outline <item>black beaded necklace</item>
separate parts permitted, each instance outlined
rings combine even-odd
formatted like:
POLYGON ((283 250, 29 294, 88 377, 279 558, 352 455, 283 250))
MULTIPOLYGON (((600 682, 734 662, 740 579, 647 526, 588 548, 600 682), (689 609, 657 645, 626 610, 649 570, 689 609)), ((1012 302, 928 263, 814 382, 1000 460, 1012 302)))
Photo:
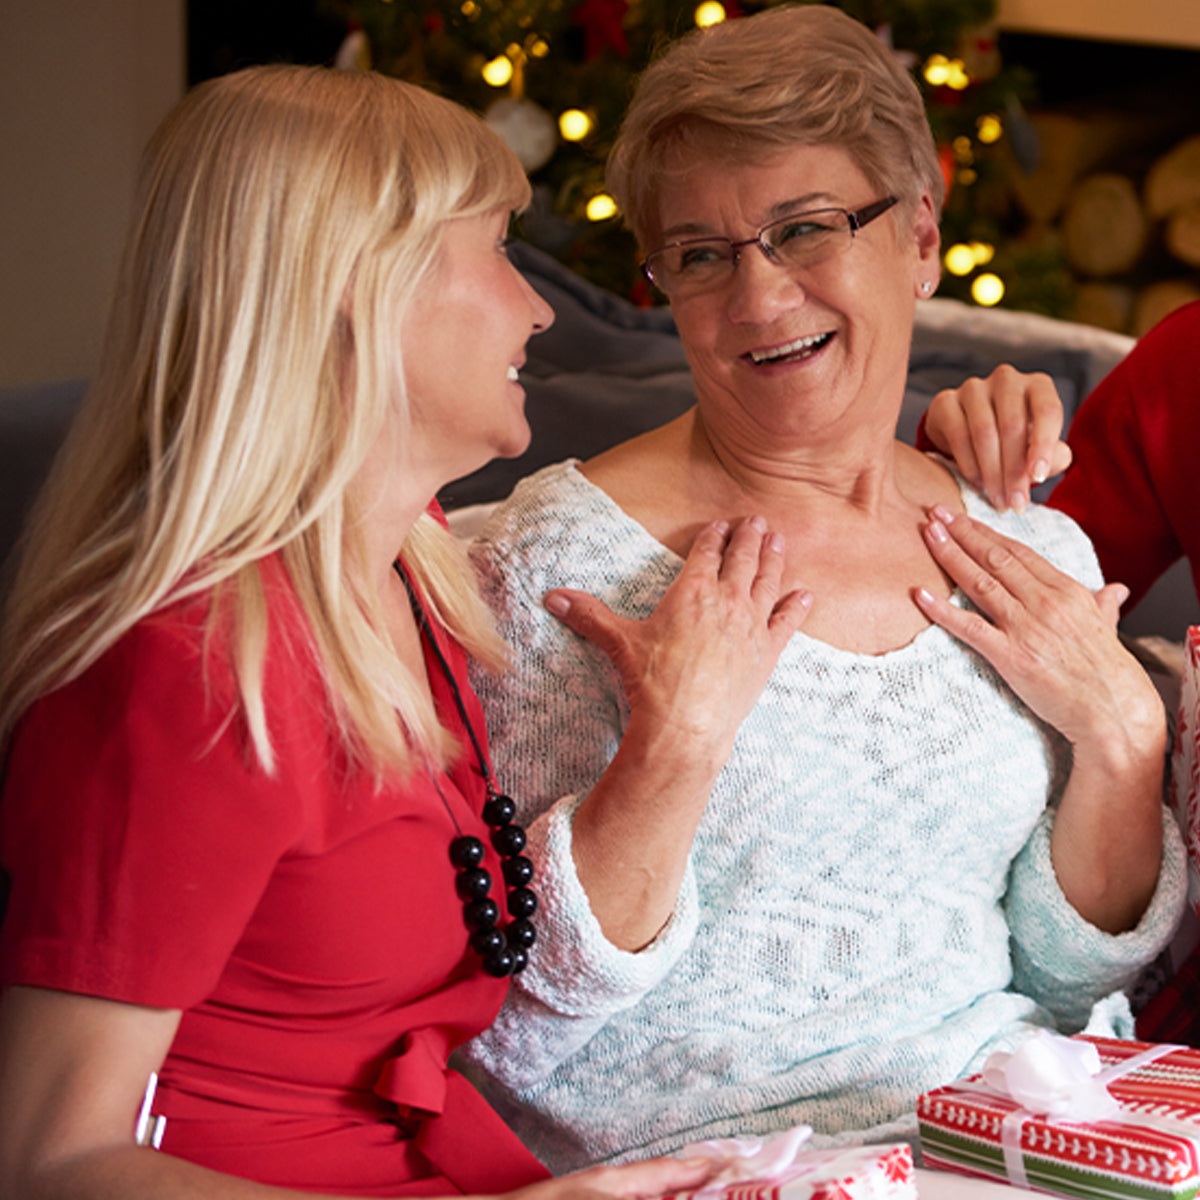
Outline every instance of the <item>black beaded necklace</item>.
POLYGON ((412 585, 398 561, 393 566, 405 587, 421 634, 429 646, 451 690, 460 717, 474 750, 489 793, 481 814, 491 829, 491 843, 503 858, 502 872, 508 888, 507 905, 511 920, 505 929, 499 928, 500 908, 491 896, 491 874, 483 866, 486 850, 481 839, 463 833, 432 769, 428 769, 431 780, 458 833, 450 844, 450 860, 458 870, 456 889, 463 902, 465 923, 471 931, 470 945, 481 956, 486 973, 501 978, 524 971, 537 934, 531 918, 537 907, 537 898, 530 886, 534 871, 532 861, 522 854, 528 838, 524 829, 513 821, 517 809, 512 799, 501 793, 471 722, 455 678, 429 626, 428 619, 412 585))

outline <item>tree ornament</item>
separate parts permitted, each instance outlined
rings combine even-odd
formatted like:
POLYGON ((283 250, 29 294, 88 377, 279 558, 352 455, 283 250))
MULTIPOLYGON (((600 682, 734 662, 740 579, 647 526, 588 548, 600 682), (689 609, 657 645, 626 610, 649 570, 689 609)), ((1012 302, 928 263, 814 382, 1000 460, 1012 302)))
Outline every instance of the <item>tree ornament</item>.
POLYGON ((628 7, 627 0, 583 0, 576 10, 573 17, 574 23, 583 28, 585 39, 584 53, 585 61, 592 61, 601 55, 605 49, 611 48, 620 58, 629 56, 629 47, 623 25, 628 7))
POLYGON ((485 121, 505 142, 514 152, 527 172, 535 171, 549 161, 559 143, 555 121, 552 116, 530 100, 507 97, 495 102, 486 112, 485 121))

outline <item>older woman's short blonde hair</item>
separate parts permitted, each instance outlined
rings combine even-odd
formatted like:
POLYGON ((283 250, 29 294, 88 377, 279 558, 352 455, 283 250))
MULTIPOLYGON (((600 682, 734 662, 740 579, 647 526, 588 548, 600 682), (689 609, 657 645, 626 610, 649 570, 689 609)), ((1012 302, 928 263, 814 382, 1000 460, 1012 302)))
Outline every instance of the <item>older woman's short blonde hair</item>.
MULTIPOLYGON (((402 438, 408 415, 398 332, 407 303, 429 277, 448 220, 524 206, 530 189, 516 157, 478 117, 417 87, 374 74, 279 66, 249 69, 205 83, 186 96, 161 125, 147 150, 101 366, 36 511, 6 616, 0 672, 0 742, 34 698, 77 675, 142 617, 183 596, 220 590, 236 632, 232 651, 242 708, 260 763, 270 770, 274 756, 260 689, 269 631, 259 563, 267 554, 280 553, 312 629, 334 711, 352 756, 379 769, 407 764, 417 743, 438 757, 449 744, 422 689, 415 686, 389 644, 378 598, 359 546, 354 480, 385 427, 402 438)), ((424 516, 405 545, 405 557, 443 619, 471 649, 495 662, 500 651, 450 537, 424 516)))
POLYGON ((927 190, 938 212, 944 199, 944 183, 920 91, 889 49, 867 28, 838 9, 816 5, 786 5, 691 32, 673 44, 642 75, 609 160, 607 181, 642 249, 652 249, 660 237, 656 188, 665 168, 694 154, 717 154, 729 161, 752 162, 797 145, 836 145, 845 150, 879 192, 912 204, 927 190))

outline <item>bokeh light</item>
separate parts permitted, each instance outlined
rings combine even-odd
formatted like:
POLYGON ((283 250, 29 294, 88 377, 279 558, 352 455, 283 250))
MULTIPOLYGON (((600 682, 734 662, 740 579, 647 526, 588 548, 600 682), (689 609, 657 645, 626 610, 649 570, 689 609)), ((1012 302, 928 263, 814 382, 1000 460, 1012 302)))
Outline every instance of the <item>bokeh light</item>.
POLYGON ((977 134, 979 141, 985 144, 991 144, 999 140, 1003 133, 1003 126, 1000 118, 994 114, 986 114, 979 117, 976 124, 977 134))
POLYGON ((996 275, 992 273, 986 273, 977 277, 973 282, 971 288, 971 294, 976 303, 989 307, 998 304, 1005 294, 1005 287, 1003 281, 996 275))
POLYGON ((577 142, 583 140, 591 130, 593 123, 588 114, 578 109, 568 109, 561 113, 558 119, 559 132, 566 141, 577 142))
POLYGON ((586 215, 588 219, 594 222, 604 221, 615 216, 618 210, 614 198, 606 193, 598 193, 589 200, 586 206, 586 215))
POLYGON ((512 79, 514 72, 513 62, 505 55, 501 55, 487 62, 482 69, 482 76, 485 82, 491 86, 498 88, 506 86, 512 79))
POLYGON ((971 247, 963 243, 958 243, 949 247, 942 258, 946 268, 951 274, 958 276, 965 276, 971 273, 977 265, 975 257, 971 247))

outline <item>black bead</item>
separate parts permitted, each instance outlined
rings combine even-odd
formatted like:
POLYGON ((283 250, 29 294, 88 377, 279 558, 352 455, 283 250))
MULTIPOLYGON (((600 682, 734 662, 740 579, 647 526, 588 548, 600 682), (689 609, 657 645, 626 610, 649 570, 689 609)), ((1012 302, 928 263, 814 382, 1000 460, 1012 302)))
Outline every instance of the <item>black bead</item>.
POLYGON ((505 881, 510 887, 524 886, 530 883, 533 877, 534 871, 532 860, 520 855, 506 859, 501 867, 505 881))
POLYGON ((500 919, 500 910, 495 901, 489 897, 470 901, 464 905, 464 916, 468 927, 478 930, 484 930, 494 928, 500 919))
POLYGON ((519 855, 525 848, 527 839, 525 831, 520 825, 510 824, 494 830, 491 835, 491 840, 493 845, 500 854, 507 856, 519 855))
POLYGON ((493 977, 503 978, 512 974, 515 964, 515 958, 513 952, 506 947, 488 954, 483 961, 484 970, 493 977))
POLYGON ((491 876, 487 870, 479 867, 461 871, 456 880, 456 888, 460 896, 465 900, 477 901, 487 898, 491 888, 491 876))
POLYGON ((520 918, 512 921, 505 930, 505 935, 509 945, 515 949, 527 950, 532 947, 536 939, 536 929, 532 922, 526 918, 520 918))
POLYGON ((537 909, 537 898, 533 891, 523 886, 510 891, 508 895, 507 904, 510 915, 514 918, 530 918, 537 909))
MULTIPOLYGON (((501 914, 499 905, 490 896, 491 876, 484 866, 487 848, 478 837, 460 834, 449 843, 449 858, 458 871, 456 889, 464 900, 463 912, 466 925, 472 932, 469 939, 489 975, 503 978, 526 967, 529 949, 535 937, 532 925, 526 918, 538 907, 534 894, 525 886, 532 879, 532 864, 520 855, 526 844, 525 832, 517 826, 499 838, 493 834, 493 842, 502 857, 505 881, 510 888, 510 927, 514 939, 510 947, 505 931, 497 928, 501 914)), ((511 798, 495 791, 495 781, 475 733, 456 678, 431 631, 426 614, 399 560, 392 565, 405 587, 423 641, 427 642, 450 688, 461 720, 478 756, 480 772, 489 792, 482 814, 486 824, 496 831, 512 825, 517 809, 511 798)), ((457 830, 458 823, 443 794, 442 803, 457 830)), ((441 794, 435 775, 430 771, 431 785, 441 794)))
POLYGON ((470 936, 471 947, 484 959, 490 954, 505 947, 507 943, 506 933, 494 928, 477 931, 470 936))
POLYGON ((493 827, 497 827, 509 824, 514 818, 516 811, 516 806, 512 799, 502 794, 498 794, 489 798, 484 804, 482 812, 485 821, 493 827))
POLYGON ((450 847, 450 857, 453 864, 457 867, 464 869, 478 867, 485 859, 485 847, 481 839, 471 836, 459 836, 452 841, 450 847))

